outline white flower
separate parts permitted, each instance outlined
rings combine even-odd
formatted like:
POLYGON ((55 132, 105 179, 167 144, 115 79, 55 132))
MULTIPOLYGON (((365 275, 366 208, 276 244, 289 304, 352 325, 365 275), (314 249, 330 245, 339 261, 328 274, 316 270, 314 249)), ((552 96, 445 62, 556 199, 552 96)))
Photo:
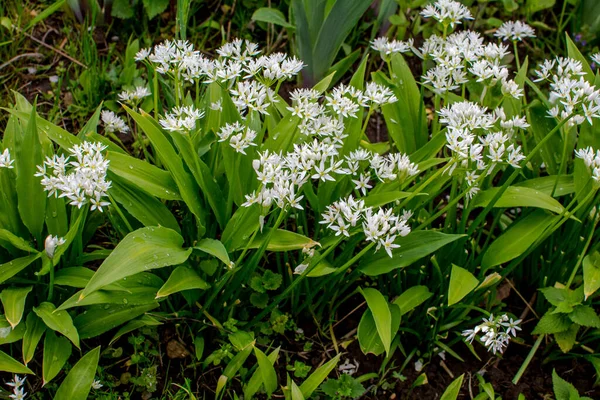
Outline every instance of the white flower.
POLYGON ((592 61, 598 66, 600 66, 600 52, 598 53, 596 53, 591 56, 592 61))
POLYGON ((142 49, 137 52, 135 57, 135 61, 142 61, 148 58, 151 53, 152 49, 150 48, 144 48, 146 49, 142 49))
POLYGON ((131 90, 125 90, 121 92, 118 96, 119 100, 127 102, 135 103, 144 98, 153 94, 144 86, 138 86, 131 90))
POLYGON ((414 364, 415 371, 418 373, 419 372, 421 372, 424 366, 423 361, 420 357, 414 364))
POLYGON ((527 24, 520 21, 507 21, 502 24, 493 35, 500 38, 504 41, 520 41, 526 38, 531 38, 535 37, 535 32, 533 28, 527 24))
POLYGON ((246 154, 245 151, 248 147, 258 145, 253 141, 256 139, 257 133, 253 130, 237 122, 231 124, 227 124, 216 134, 219 138, 219 142, 229 141, 230 146, 234 148, 236 152, 246 154))
POLYGON ((387 37, 380 37, 375 39, 371 42, 371 46, 374 50, 379 51, 381 56, 384 60, 388 60, 390 55, 398 53, 404 53, 410 51, 413 46, 413 41, 414 40, 410 39, 406 42, 395 40, 390 41, 387 37))
POLYGON ((103 387, 103 384, 101 384, 100 380, 94 380, 92 384, 92 388, 96 390, 97 390, 103 387))
POLYGON ((355 360, 353 364, 349 359, 346 359, 344 363, 338 367, 338 370, 343 373, 351 376, 357 372, 359 367, 359 363, 355 360))
POLYGON ((8 148, 6 148, 0 155, 0 168, 14 169, 14 165, 13 167, 14 160, 10 158, 12 157, 8 148))
POLYGON ((196 128, 196 121, 200 119, 204 116, 204 112, 197 109, 193 106, 174 107, 171 113, 167 113, 164 118, 160 119, 159 122, 164 129, 173 132, 183 132, 188 133, 196 128))
POLYGON ((14 375, 14 380, 12 381, 6 382, 6 386, 7 385, 13 388, 13 394, 7 396, 11 399, 16 400, 21 400, 25 399, 27 394, 24 390, 23 386, 25 382, 26 377, 21 378, 17 375, 14 375))
POLYGON ((77 145, 70 149, 71 156, 59 156, 47 157, 43 165, 37 166, 38 172, 34 175, 42 178, 41 183, 49 196, 55 195, 69 199, 71 204, 79 208, 90 202, 92 211, 97 209, 102 212, 104 207, 111 204, 103 200, 112 183, 106 179, 109 162, 103 157, 102 152, 107 147, 99 143, 84 142, 80 145, 77 145), (74 161, 68 161, 72 156, 76 157, 74 161))
POLYGON ((60 238, 57 236, 48 235, 46 239, 45 240, 45 251, 48 257, 51 259, 54 257, 55 251, 57 247, 58 246, 62 245, 66 242, 64 238, 60 238))
POLYGON ((576 157, 582 159, 589 172, 591 173, 593 179, 596 183, 600 183, 600 150, 593 151, 595 150, 591 147, 587 147, 575 151, 576 157))
POLYGON ((494 353, 498 352, 502 353, 510 341, 512 336, 517 337, 517 331, 522 329, 518 326, 522 320, 514 320, 505 314, 494 319, 493 313, 488 319, 483 318, 483 323, 478 325, 473 329, 464 330, 462 334, 470 344, 479 335, 481 335, 480 340, 488 349, 488 351, 494 353))
POLYGON ((129 127, 128 127, 123 119, 117 116, 114 112, 107 110, 103 110, 101 114, 101 118, 104 124, 105 130, 110 133, 115 132, 120 132, 125 133, 129 131, 129 127))
POLYGON ((232 96, 232 100, 240 113, 244 113, 247 111, 257 111, 262 114, 268 115, 267 109, 274 100, 274 95, 273 91, 264 85, 257 81, 241 81, 237 83, 236 88, 229 90, 232 96))
POLYGON ((440 23, 454 27, 455 24, 461 24, 461 20, 466 19, 473 19, 470 11, 467 7, 456 1, 450 0, 438 0, 436 3, 427 5, 421 13, 421 15, 427 18, 432 17, 439 21, 440 23))

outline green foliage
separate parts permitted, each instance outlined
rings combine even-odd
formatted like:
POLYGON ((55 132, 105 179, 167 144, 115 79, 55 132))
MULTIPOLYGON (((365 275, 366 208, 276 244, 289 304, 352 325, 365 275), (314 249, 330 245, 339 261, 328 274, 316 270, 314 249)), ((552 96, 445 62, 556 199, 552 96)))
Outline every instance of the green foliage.
POLYGON ((335 400, 350 399, 355 399, 363 395, 366 391, 362 384, 348 374, 343 374, 337 379, 329 379, 320 386, 321 390, 331 398, 335 400))

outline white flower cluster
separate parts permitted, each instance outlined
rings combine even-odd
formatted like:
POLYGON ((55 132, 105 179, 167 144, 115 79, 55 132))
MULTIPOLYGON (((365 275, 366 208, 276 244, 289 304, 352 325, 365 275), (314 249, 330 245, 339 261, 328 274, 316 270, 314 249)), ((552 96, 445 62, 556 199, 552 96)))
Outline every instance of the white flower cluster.
POLYGON ((424 83, 432 86, 435 93, 441 94, 458 89, 462 85, 472 80, 483 83, 485 91, 501 83, 502 94, 516 98, 520 98, 523 94, 522 89, 510 78, 508 69, 502 62, 503 58, 509 54, 508 46, 494 43, 484 43, 484 39, 479 33, 471 31, 462 31, 451 34, 445 39, 439 36, 434 35, 427 39, 419 51, 413 51, 419 56, 426 59, 430 58, 435 62, 435 66, 429 69, 423 76, 424 83))
POLYGON ((406 41, 390 40, 386 37, 380 37, 375 39, 371 42, 371 46, 373 50, 379 51, 382 59, 388 62, 390 55, 398 53, 405 53, 411 50, 414 44, 414 42, 412 38, 406 41))
POLYGON ((403 182, 408 178, 418 174, 419 170, 416 164, 412 163, 406 154, 398 153, 390 153, 384 156, 362 149, 358 149, 345 157, 347 165, 346 173, 357 179, 352 179, 356 190, 361 191, 363 195, 366 195, 367 189, 371 189, 370 181, 373 174, 382 182, 386 181, 397 180, 403 182), (365 164, 369 165, 370 171, 366 170, 365 164))
POLYGON ((600 66, 600 52, 598 53, 596 53, 591 56, 592 61, 597 65, 595 66, 600 66))
POLYGON ((146 97, 150 96, 151 92, 144 86, 138 86, 131 90, 125 90, 121 92, 118 96, 119 100, 126 102, 132 103, 136 103, 146 97))
POLYGON ((421 13, 422 16, 426 18, 433 18, 435 19, 445 26, 449 26, 453 28, 455 24, 461 24, 461 20, 466 19, 473 19, 472 15, 469 9, 458 1, 450 0, 438 0, 436 3, 427 5, 421 13))
POLYGON ((502 24, 497 30, 493 36, 498 37, 505 41, 521 41, 526 38, 531 38, 535 37, 535 31, 532 27, 527 24, 520 21, 507 21, 502 24))
POLYGON ((154 65, 157 72, 161 74, 170 74, 180 81, 193 82, 201 81, 205 83, 218 82, 230 88, 233 100, 240 113, 255 110, 266 115, 268 106, 275 101, 275 92, 268 87, 291 78, 299 73, 303 66, 302 62, 294 57, 289 57, 282 53, 259 56, 260 52, 257 45, 246 40, 237 39, 225 44, 217 50, 218 58, 210 59, 197 52, 192 44, 186 41, 167 41, 155 46, 152 50, 148 49, 141 50, 136 56, 136 60, 141 61, 146 60, 154 65))
POLYGON ((10 158, 12 157, 8 148, 6 148, 0 155, 0 168, 14 169, 14 165, 13 167, 14 160, 10 158))
POLYGON ((219 138, 219 142, 229 141, 230 146, 237 152, 246 155, 245 149, 251 146, 258 146, 254 141, 256 139, 257 133, 248 127, 238 122, 230 124, 226 124, 217 134, 219 138))
POLYGON ((13 394, 9 395, 8 397, 13 400, 24 400, 27 394, 24 390, 24 385, 26 377, 21 378, 17 375, 14 375, 13 381, 6 382, 6 385, 12 387, 13 394))
POLYGON ((129 127, 128 127, 123 119, 118 116, 113 112, 108 110, 103 110, 101 114, 101 118, 104 125, 105 131, 111 133, 118 132, 125 133, 129 131, 129 127))
POLYGON ((587 147, 575 151, 576 156, 582 160, 590 172, 592 176, 596 183, 600 183, 600 150, 596 150, 596 153, 592 147, 587 147))
POLYGON ((470 344, 479 335, 481 335, 480 341, 488 348, 488 352, 493 352, 494 355, 497 352, 502 353, 510 341, 512 336, 517 337, 517 331, 522 330, 519 326, 521 320, 514 320, 505 314, 495 318, 492 313, 488 319, 483 318, 483 323, 478 325, 473 329, 464 330, 462 334, 470 344))
POLYGON ((489 174, 497 164, 508 164, 516 168, 520 168, 520 163, 525 157, 522 153, 521 148, 514 140, 515 129, 525 129, 529 127, 524 117, 507 118, 502 108, 498 108, 493 112, 488 112, 487 108, 479 106, 478 104, 466 101, 454 103, 442 109, 439 113, 441 123, 447 126, 446 136, 448 149, 452 152, 452 159, 449 164, 448 170, 451 175, 457 166, 467 170, 466 181, 469 187, 468 198, 472 197, 479 191, 476 171, 487 169, 489 174))
POLYGON ((345 199, 337 201, 328 206, 322 216, 324 220, 319 223, 326 224, 328 228, 335 232, 336 236, 343 235, 349 238, 351 235, 350 231, 356 228, 364 233, 367 241, 377 243, 376 251, 383 247, 389 257, 393 257, 392 250, 401 246, 394 243, 397 236, 405 236, 409 234, 411 230, 408 224, 408 219, 413 215, 405 210, 402 215, 393 214, 393 208, 381 208, 375 212, 371 207, 365 207, 364 200, 350 196, 345 199))
POLYGON ((193 106, 182 106, 180 107, 176 107, 171 110, 171 113, 167 113, 164 117, 159 120, 159 122, 164 129, 173 132, 179 132, 188 133, 196 128, 196 121, 200 119, 204 116, 204 112, 197 109, 193 106))
POLYGON ((55 155, 51 158, 47 157, 43 165, 38 166, 38 172, 34 175, 42 178, 41 182, 50 197, 52 195, 69 198, 70 204, 80 208, 87 203, 91 203, 91 210, 97 209, 102 212, 104 207, 111 203, 104 201, 112 182, 105 180, 109 162, 103 157, 102 152, 107 147, 99 143, 84 142, 80 145, 76 145, 68 151, 77 159, 69 162, 71 156, 55 155))
POLYGON ((571 117, 566 123, 567 126, 581 125, 586 120, 592 125, 592 118, 600 118, 600 90, 596 89, 594 85, 590 84, 583 76, 585 75, 581 62, 570 58, 557 57, 553 60, 545 60, 535 72, 537 76, 534 82, 548 81, 550 88, 549 101, 553 106, 548 112, 550 116, 559 120, 563 120, 571 117))

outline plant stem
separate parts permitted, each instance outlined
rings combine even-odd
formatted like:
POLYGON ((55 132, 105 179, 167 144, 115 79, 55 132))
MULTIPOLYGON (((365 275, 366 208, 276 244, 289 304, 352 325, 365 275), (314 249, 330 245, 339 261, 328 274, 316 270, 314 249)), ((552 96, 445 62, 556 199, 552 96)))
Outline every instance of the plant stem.
POLYGON ((512 383, 516 385, 526 370, 538 349, 541 343, 545 336, 543 333, 542 335, 538 336, 538 337, 535 343, 529 353, 527 357, 518 371, 513 380, 512 383))

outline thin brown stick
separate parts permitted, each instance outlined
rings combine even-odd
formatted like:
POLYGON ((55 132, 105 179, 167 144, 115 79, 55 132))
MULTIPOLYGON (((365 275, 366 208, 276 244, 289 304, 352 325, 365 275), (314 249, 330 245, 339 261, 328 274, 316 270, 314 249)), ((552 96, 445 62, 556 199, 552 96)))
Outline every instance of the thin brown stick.
POLYGON ((66 58, 80 66, 87 69, 88 67, 84 64, 81 62, 70 56, 66 53, 61 50, 54 47, 38 39, 24 31, 20 29, 19 30, 20 32, 32 40, 66 58))
POLYGON ((0 65, 0 70, 6 67, 16 61, 22 58, 43 58, 44 56, 43 54, 39 53, 24 53, 14 57, 6 62, 0 65))

